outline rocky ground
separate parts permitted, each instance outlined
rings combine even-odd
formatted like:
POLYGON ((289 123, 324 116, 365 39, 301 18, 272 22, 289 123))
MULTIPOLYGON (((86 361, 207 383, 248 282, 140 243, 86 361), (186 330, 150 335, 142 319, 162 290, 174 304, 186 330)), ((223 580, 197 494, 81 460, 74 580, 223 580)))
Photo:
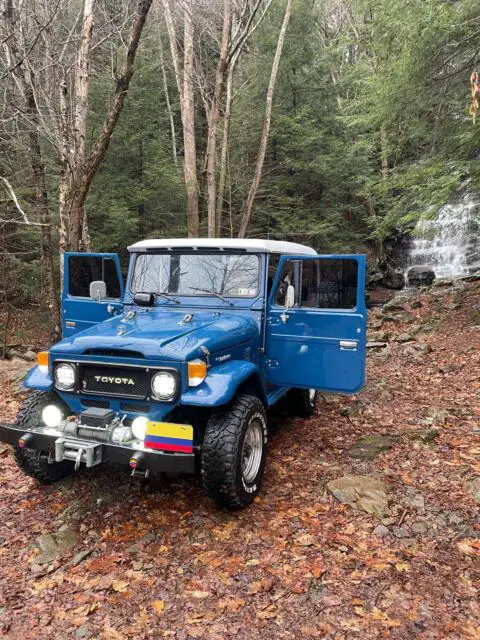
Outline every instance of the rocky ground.
MULTIPOLYGON (((480 301, 480 282, 439 282, 432 288, 397 298, 371 313, 367 387, 358 397, 323 397, 313 418, 306 420, 274 416, 265 488, 252 508, 233 514, 219 511, 203 496, 198 479, 185 478, 144 485, 129 482, 128 475, 109 467, 81 473, 48 489, 23 476, 15 467, 9 447, 0 447, 0 627, 5 638, 175 638, 241 639, 314 638, 399 638, 403 639, 480 638, 480 301)), ((16 391, 19 370, 1 401, 1 419, 12 419, 20 401, 16 391)))

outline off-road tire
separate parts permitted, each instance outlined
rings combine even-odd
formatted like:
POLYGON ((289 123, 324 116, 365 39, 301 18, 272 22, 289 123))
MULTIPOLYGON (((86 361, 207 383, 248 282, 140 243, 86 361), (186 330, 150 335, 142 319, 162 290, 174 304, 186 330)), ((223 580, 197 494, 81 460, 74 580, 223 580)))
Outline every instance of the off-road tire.
POLYGON ((312 401, 311 390, 307 389, 291 389, 288 393, 286 399, 287 404, 290 414, 298 417, 307 418, 314 414, 317 395, 316 391, 312 401))
MULTIPOLYGON (((43 483, 48 484, 55 482, 71 474, 74 470, 74 465, 73 461, 64 461, 57 463, 48 463, 48 452, 24 448, 17 448, 14 453, 17 464, 24 473, 34 478, 43 483)), ((25 427, 26 431, 38 425, 41 418, 41 412, 46 405, 54 403, 63 405, 68 412, 68 409, 55 392, 48 392, 36 391, 26 399, 16 418, 16 425, 25 427)))
POLYGON ((227 409, 214 413, 208 421, 202 446, 201 467, 201 473, 203 485, 205 492, 218 506, 233 510, 244 507, 251 503, 260 490, 265 465, 267 442, 267 423, 265 409, 262 402, 256 397, 251 395, 241 395, 232 402, 227 409), (253 421, 260 426, 262 434, 261 440, 262 446, 260 463, 254 478, 247 482, 242 471, 243 452, 246 433, 253 421))

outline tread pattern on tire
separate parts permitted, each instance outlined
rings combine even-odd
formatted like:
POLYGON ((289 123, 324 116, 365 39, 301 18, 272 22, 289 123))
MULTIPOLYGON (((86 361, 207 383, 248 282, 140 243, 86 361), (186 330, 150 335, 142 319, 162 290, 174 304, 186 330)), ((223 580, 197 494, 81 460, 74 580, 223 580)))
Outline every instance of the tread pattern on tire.
MULTIPOLYGON (((44 457, 39 456, 39 452, 31 449, 22 449, 17 447, 14 453, 17 464, 23 472, 45 484, 49 484, 57 481, 67 476, 73 472, 74 467, 73 462, 67 460, 62 462, 49 464, 44 457)), ((32 395, 27 398, 17 415, 16 424, 20 426, 24 426, 27 430, 37 426, 40 412, 43 407, 50 403, 59 403, 59 398, 56 393, 47 391, 35 391, 32 395)))
MULTIPOLYGON (((228 409, 213 414, 208 422, 202 448, 202 459, 201 472, 204 489, 207 495, 219 505, 231 509, 241 508, 252 502, 257 492, 250 494, 239 488, 239 480, 237 470, 237 465, 243 422, 246 416, 250 414, 260 413, 266 422, 266 417, 264 405, 256 396, 248 395, 242 395, 235 400, 228 409)), ((261 472, 263 474, 264 460, 261 467, 261 472)), ((260 474, 259 485, 261 480, 260 474)))

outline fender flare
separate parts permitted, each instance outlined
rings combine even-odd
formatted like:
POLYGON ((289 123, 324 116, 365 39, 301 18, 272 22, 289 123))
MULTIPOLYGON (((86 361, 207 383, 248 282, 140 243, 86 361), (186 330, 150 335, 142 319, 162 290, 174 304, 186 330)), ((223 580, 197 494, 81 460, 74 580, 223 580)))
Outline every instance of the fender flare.
POLYGON ((32 369, 29 370, 23 383, 23 386, 28 389, 43 391, 48 391, 53 389, 53 382, 51 377, 49 371, 45 372, 41 370, 39 365, 35 365, 32 369))
POLYGON ((260 400, 266 405, 266 395, 257 366, 251 362, 234 360, 215 367, 208 372, 205 380, 197 387, 190 388, 180 396, 180 405, 207 407, 213 407, 228 404, 234 397, 239 387, 248 379, 253 377, 261 392, 260 400))

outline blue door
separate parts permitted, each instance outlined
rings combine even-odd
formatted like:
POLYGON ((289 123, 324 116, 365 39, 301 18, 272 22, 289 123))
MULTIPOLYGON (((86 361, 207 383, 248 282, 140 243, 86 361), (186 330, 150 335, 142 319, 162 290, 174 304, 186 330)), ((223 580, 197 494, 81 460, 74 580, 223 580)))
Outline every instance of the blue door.
POLYGON ((344 393, 355 393, 365 384, 366 329, 366 312, 364 292, 366 257, 362 255, 323 255, 319 256, 281 256, 267 307, 265 374, 271 383, 288 387, 307 388, 344 393))
POLYGON ((88 328, 121 312, 124 289, 119 260, 117 254, 103 253, 64 253, 64 284, 62 296, 62 327, 64 338, 88 328), (106 284, 106 296, 100 299, 90 297, 90 283, 102 281, 106 284))

